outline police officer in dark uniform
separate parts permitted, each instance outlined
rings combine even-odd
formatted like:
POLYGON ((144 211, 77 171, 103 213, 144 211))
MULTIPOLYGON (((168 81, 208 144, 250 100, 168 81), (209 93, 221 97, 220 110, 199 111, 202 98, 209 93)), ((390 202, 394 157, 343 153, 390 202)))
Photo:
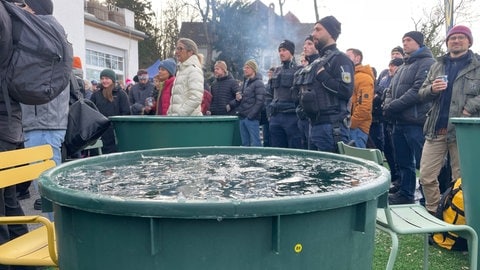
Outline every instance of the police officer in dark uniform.
MULTIPOLYGON (((308 65, 320 57, 314 43, 312 35, 308 35, 305 39, 303 48, 303 52, 305 59, 307 62, 306 66, 296 72, 294 76, 294 86, 297 92, 300 93, 300 88, 295 83, 299 77, 304 72, 304 68, 308 68, 308 65)), ((308 143, 310 131, 310 123, 307 117, 301 108, 301 106, 297 106, 298 127, 302 135, 302 146, 305 150, 309 148, 309 141, 308 143)))
POLYGON ((293 42, 289 40, 285 40, 280 43, 278 50, 282 65, 276 68, 272 76, 269 92, 273 95, 273 99, 267 107, 267 113, 270 118, 269 122, 270 144, 273 147, 298 148, 302 148, 302 143, 301 134, 297 124, 298 120, 295 111, 298 104, 298 92, 293 91, 293 81, 295 72, 300 68, 294 60, 294 54, 295 46, 293 42))
POLYGON ((341 25, 335 17, 331 16, 327 16, 318 21, 315 25, 312 34, 315 45, 319 53, 320 57, 308 65, 296 78, 295 82, 296 88, 300 88, 300 110, 309 118, 311 127, 310 130, 309 149, 332 152, 337 152, 337 142, 341 141, 349 143, 350 99, 352 95, 354 86, 354 67, 352 61, 343 53, 339 51, 336 45, 336 40, 341 32, 341 25))

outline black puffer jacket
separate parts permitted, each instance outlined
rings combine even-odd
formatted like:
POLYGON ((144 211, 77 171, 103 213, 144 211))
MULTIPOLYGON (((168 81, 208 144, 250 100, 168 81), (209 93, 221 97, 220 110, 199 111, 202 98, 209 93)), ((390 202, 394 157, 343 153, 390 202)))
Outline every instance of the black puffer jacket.
MULTIPOLYGON (((10 99, 8 96, 8 91, 4 81, 0 81, 0 140, 12 143, 18 143, 23 141, 21 115, 21 109, 19 103, 10 99), (6 100, 10 100, 10 117, 7 109, 7 105, 6 100)), ((5 74, 5 70, 11 55, 13 46, 12 35, 12 29, 10 17, 4 7, 2 3, 0 3, 0 74, 5 74)))
POLYGON ((426 78, 429 70, 431 66, 435 61, 429 48, 424 46, 408 57, 404 58, 404 65, 400 66, 392 79, 389 90, 387 90, 385 102, 383 108, 385 116, 388 119, 399 125, 418 125, 423 126, 426 119, 427 113, 431 107, 431 102, 422 102, 418 93, 419 90, 426 78))
POLYGON ((234 111, 226 112, 226 106, 231 100, 235 99, 235 95, 239 90, 239 86, 237 82, 230 73, 225 76, 217 79, 212 83, 211 88, 212 100, 210 106, 210 111, 212 115, 230 115, 234 114, 234 111))
POLYGON ((229 103, 231 107, 240 118, 247 118, 251 120, 260 120, 261 112, 264 107, 265 95, 266 92, 264 84, 262 80, 261 74, 257 74, 254 78, 250 79, 249 80, 245 79, 243 85, 241 92, 242 92, 242 97, 241 101, 233 100, 229 103))

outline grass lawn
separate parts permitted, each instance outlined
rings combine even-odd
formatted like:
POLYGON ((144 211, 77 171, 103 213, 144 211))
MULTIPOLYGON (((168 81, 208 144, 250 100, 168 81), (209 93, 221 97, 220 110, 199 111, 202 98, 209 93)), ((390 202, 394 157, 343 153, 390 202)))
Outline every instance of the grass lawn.
MULTIPOLYGON (((418 234, 416 235, 399 235, 399 251, 395 262, 394 269, 403 270, 423 269, 423 235, 418 234)), ((468 252, 451 251, 435 246, 429 246, 429 269, 436 270, 434 269, 442 270, 446 269, 457 270, 462 270, 469 269, 469 257, 468 252)), ((387 263, 390 250, 391 242, 390 236, 386 233, 377 230, 377 233, 375 239, 375 246, 373 268, 375 270, 385 269, 387 263)))

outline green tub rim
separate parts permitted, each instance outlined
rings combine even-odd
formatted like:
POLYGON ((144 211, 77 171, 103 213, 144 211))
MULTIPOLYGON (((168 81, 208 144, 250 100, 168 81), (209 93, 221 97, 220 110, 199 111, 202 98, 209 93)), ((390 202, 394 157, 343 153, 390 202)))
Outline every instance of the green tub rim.
POLYGON ((129 121, 130 122, 158 122, 161 118, 161 122, 182 122, 180 123, 189 122, 228 122, 235 121, 239 119, 237 116, 162 116, 158 115, 152 116, 149 115, 145 116, 138 116, 130 115, 128 116, 111 116, 108 118, 112 121, 117 122, 129 121))
POLYGON ((166 148, 125 152, 106 155, 72 161, 49 170, 42 174, 39 180, 39 189, 43 198, 56 204, 85 211, 115 215, 128 216, 204 219, 233 218, 245 218, 278 215, 299 214, 340 208, 375 200, 388 191, 390 184, 390 172, 384 167, 372 162, 348 156, 316 151, 280 148, 245 147, 227 146, 206 147, 194 147, 166 148), (120 162, 147 155, 200 153, 205 154, 212 154, 217 153, 232 154, 232 150, 242 154, 263 154, 267 155, 276 154, 289 154, 312 157, 330 158, 362 165, 379 173, 377 179, 349 189, 301 196, 260 199, 252 199, 237 201, 193 201, 179 202, 144 199, 126 200, 116 197, 90 193, 85 191, 68 189, 53 183, 50 179, 59 173, 71 167, 82 165, 98 165, 100 161, 115 158, 120 162))

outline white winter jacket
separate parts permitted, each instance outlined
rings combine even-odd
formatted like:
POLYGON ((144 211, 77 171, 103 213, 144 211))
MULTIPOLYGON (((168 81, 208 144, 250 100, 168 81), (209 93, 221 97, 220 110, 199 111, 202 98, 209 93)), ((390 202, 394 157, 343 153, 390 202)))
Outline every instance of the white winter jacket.
POLYGON ((167 115, 174 116, 202 116, 201 106, 204 90, 204 80, 202 68, 197 56, 193 55, 184 62, 178 64, 175 82, 172 88, 171 100, 167 115))

